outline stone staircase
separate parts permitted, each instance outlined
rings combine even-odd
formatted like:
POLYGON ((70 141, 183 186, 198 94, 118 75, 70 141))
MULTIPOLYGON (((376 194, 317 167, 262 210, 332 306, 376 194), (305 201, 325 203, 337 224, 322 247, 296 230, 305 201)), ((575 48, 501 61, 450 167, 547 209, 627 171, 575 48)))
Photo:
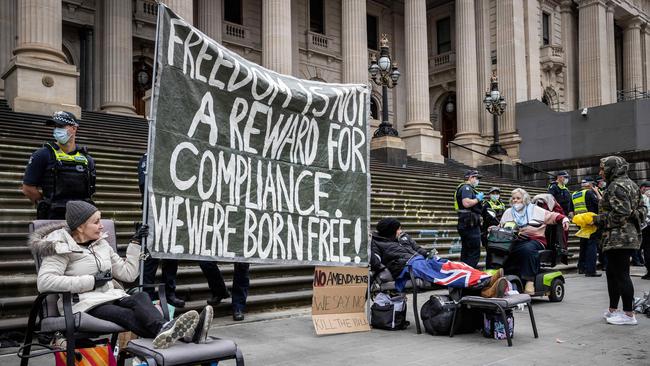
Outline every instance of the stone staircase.
MULTIPOLYGON (((51 137, 51 129, 44 126, 44 116, 11 112, 5 100, 0 100, 0 331, 21 328, 26 324, 26 316, 36 294, 36 276, 34 264, 26 244, 28 223, 35 218, 35 209, 22 194, 20 187, 25 166, 31 153, 51 137)), ((435 246, 444 257, 458 260, 460 242, 456 229, 456 216, 453 210, 452 195, 463 173, 459 166, 423 163, 410 160, 406 168, 390 167, 371 160, 372 183, 371 206, 372 224, 385 216, 394 216, 403 223, 403 227, 423 245, 429 247, 435 246)), ((137 184, 137 162, 147 145, 147 123, 144 119, 83 111, 77 143, 87 146, 97 165, 97 192, 94 198, 104 217, 115 220, 118 243, 126 243, 132 234, 135 222, 141 221, 140 195, 137 184)), ((251 265, 251 286, 248 304, 249 311, 261 311, 310 304, 313 266, 303 265, 251 265)), ((206 282, 196 262, 182 262, 178 277, 178 294, 188 300, 187 309, 200 308, 210 294, 206 282)), ((482 188, 496 183, 506 191, 515 187, 515 183, 488 176, 483 179, 482 188)), ((221 269, 229 287, 231 283, 232 265, 224 264, 221 269)), ((215 309, 217 316, 228 314, 230 304, 226 301, 215 309)), ((122 255, 127 245, 118 245, 122 255)), ((559 269, 568 270, 576 266, 572 264, 559 269)), ((532 189, 530 193, 538 193, 540 189, 532 189)))

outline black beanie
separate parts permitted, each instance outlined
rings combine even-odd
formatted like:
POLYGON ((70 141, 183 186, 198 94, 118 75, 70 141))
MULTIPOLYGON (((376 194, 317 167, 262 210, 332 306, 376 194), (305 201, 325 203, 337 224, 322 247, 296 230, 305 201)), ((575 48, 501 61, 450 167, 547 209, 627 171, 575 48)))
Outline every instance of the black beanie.
POLYGON ((401 227, 401 223, 397 220, 389 217, 390 218, 385 218, 379 221, 376 226, 376 229, 379 235, 386 238, 395 238, 397 230, 401 227))
POLYGON ((65 218, 68 225, 71 231, 73 231, 82 224, 86 222, 94 213, 98 211, 96 207, 91 204, 84 201, 69 201, 66 205, 66 211, 65 218))

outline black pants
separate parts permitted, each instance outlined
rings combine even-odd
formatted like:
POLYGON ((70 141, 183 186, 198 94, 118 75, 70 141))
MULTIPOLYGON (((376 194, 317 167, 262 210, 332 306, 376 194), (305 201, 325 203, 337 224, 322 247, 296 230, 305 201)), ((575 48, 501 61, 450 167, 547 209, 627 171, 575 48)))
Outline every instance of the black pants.
MULTIPOLYGON (((150 256, 144 261, 143 278, 143 284, 152 284, 156 283, 155 276, 159 263, 162 263, 162 281, 165 285, 165 292, 168 297, 172 294, 175 294, 176 288, 176 279, 178 267, 178 260, 164 259, 162 260, 153 258, 150 256)), ((148 293, 153 300, 156 289, 151 288, 145 288, 144 291, 148 293)))
POLYGON ((159 310, 155 308, 150 299, 148 293, 140 292, 109 303, 100 305, 88 311, 89 314, 97 318, 109 321, 117 324, 141 337, 148 338, 152 338, 157 335, 165 321, 159 310))
POLYGON ((630 277, 630 260, 633 250, 629 249, 611 249, 606 252, 608 263, 606 273, 608 290, 610 302, 609 308, 618 309, 619 297, 622 301, 624 311, 629 312, 633 311, 633 304, 634 290, 632 281, 630 277))
POLYGON ((580 238, 580 248, 578 265, 578 269, 583 272, 587 274, 592 274, 596 273, 596 266, 598 251, 598 239, 586 238, 580 238))
MULTIPOLYGON (((250 283, 249 272, 249 263, 234 263, 232 294, 232 305, 233 311, 244 311, 250 283)), ((199 264, 202 271, 207 280, 213 296, 223 298, 227 297, 228 293, 222 274, 216 262, 202 261, 199 264)))
POLYGON ((517 241, 513 243, 509 257, 506 266, 509 270, 506 272, 516 274, 526 281, 534 281, 536 276, 539 272, 540 268, 539 251, 544 249, 543 245, 535 240, 528 240, 526 241, 517 241))
POLYGON ((476 268, 478 265, 480 259, 481 243, 481 237, 480 226, 477 225, 470 228, 461 218, 457 227, 462 243, 460 260, 470 266, 476 268))

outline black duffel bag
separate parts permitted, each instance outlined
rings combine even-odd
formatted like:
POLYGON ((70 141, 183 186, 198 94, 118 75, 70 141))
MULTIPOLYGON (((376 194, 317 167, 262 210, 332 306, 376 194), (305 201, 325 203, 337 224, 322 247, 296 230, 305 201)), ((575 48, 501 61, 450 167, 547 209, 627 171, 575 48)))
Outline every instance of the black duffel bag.
MULTIPOLYGON (((431 295, 429 300, 424 303, 421 308, 420 316, 426 332, 433 335, 449 335, 454 315, 454 311, 458 305, 450 296, 444 295, 431 295)), ((476 309, 459 308, 457 317, 455 334, 468 333, 473 333, 482 326, 482 313, 476 309)))
POLYGON ((371 326, 374 328, 389 330, 402 330, 407 328, 410 323, 406 320, 407 304, 407 299, 405 295, 400 295, 392 297, 383 293, 379 293, 375 298, 371 308, 371 326))

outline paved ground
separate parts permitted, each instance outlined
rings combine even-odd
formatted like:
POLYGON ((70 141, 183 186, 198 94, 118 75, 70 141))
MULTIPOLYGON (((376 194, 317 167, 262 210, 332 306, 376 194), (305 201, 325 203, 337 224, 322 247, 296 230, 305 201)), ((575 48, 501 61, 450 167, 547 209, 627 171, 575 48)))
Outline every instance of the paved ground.
MULTIPOLYGON (((607 325, 602 318, 602 312, 608 305, 605 278, 588 278, 571 274, 567 279, 565 300, 561 303, 552 303, 542 300, 533 303, 540 337, 534 340, 527 311, 515 313, 515 335, 513 348, 507 348, 505 342, 483 338, 480 334, 467 334, 450 337, 436 337, 425 334, 416 335, 414 324, 408 330, 394 332, 374 330, 370 332, 317 337, 314 333, 308 309, 296 309, 272 313, 249 315, 244 323, 234 323, 226 319, 216 319, 211 335, 235 340, 243 350, 247 365, 283 366, 302 365, 373 365, 542 365, 650 365, 650 319, 643 316, 637 316, 640 325, 627 327, 607 325)), ((650 281, 640 280, 641 268, 635 268, 634 284, 637 296, 650 289, 650 281)), ((18 358, 12 355, 0 356, 0 365, 18 365, 18 358)), ((33 365, 53 365, 52 359, 36 359, 33 365)), ((223 365, 234 365, 234 362, 222 362, 223 365)), ((420 299, 422 304, 430 293, 420 299)), ((413 324, 413 317, 409 309, 409 316, 413 324)))

